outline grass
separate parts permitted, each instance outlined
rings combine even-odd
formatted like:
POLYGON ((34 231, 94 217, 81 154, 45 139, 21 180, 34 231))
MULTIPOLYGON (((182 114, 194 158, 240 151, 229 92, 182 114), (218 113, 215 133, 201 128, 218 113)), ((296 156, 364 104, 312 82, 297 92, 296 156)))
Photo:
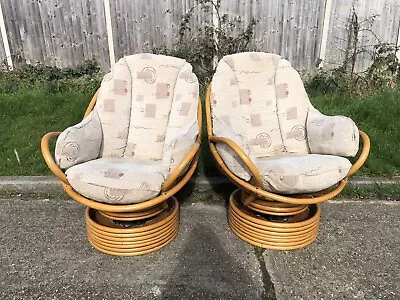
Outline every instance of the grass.
MULTIPOLYGON (((61 131, 67 127, 79 122, 92 96, 99 84, 99 76, 93 73, 88 75, 83 74, 57 73, 50 72, 46 73, 42 71, 38 73, 0 73, 0 136, 2 140, 0 147, 2 155, 0 162, 0 176, 27 175, 46 175, 50 174, 42 158, 40 150, 40 139, 48 131, 61 131)), ((372 145, 370 156, 360 173, 364 175, 384 177, 400 175, 400 154, 397 150, 397 146, 400 142, 400 119, 396 116, 400 115, 400 89, 393 89, 380 91, 374 95, 365 97, 348 97, 340 95, 325 95, 310 91, 310 97, 313 105, 324 113, 330 115, 342 114, 350 117, 355 120, 359 128, 367 132, 371 139, 372 145)), ((203 142, 199 171, 211 176, 219 174, 211 155, 208 150, 204 117, 203 128, 203 142)))
POLYGON ((398 117, 400 113, 400 89, 387 89, 370 96, 364 97, 347 97, 339 95, 323 95, 316 93, 310 93, 312 104, 324 114, 333 115, 343 115, 351 117, 356 123, 359 128, 367 133, 371 140, 371 151, 369 157, 361 171, 363 175, 376 176, 396 176, 400 175, 400 154, 397 147, 400 143, 400 120, 398 117))
POLYGON ((380 185, 376 184, 371 186, 364 186, 356 187, 349 185, 346 186, 342 193, 338 196, 339 198, 364 199, 374 199, 385 200, 400 201, 400 185, 392 184, 384 184, 380 185))
POLYGON ((0 135, 1 139, 0 148, 2 155, 0 162, 0 176, 27 175, 46 175, 50 174, 43 160, 40 149, 40 139, 46 132, 55 131, 61 131, 67 127, 77 123, 83 116, 85 109, 98 85, 98 80, 87 76, 69 77, 53 80, 32 76, 23 79, 19 74, 8 74, 8 76, 3 73, 0 77, 0 135))

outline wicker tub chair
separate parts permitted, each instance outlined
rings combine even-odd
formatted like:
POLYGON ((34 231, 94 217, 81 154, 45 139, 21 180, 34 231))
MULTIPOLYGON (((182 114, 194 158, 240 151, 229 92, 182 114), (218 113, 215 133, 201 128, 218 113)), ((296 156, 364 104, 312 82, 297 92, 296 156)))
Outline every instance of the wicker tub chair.
POLYGON ((349 177, 361 167, 369 154, 370 144, 369 138, 364 132, 360 131, 351 119, 341 116, 326 116, 322 114, 311 105, 299 75, 291 66, 288 61, 277 55, 258 52, 250 52, 225 56, 219 63, 215 74, 206 94, 206 108, 208 136, 211 151, 219 167, 239 188, 231 194, 229 205, 229 223, 232 230, 242 239, 254 245, 264 248, 282 250, 301 248, 313 242, 317 236, 321 210, 318 203, 333 198, 343 190, 349 177), (357 161, 352 165, 346 157, 358 154, 360 135, 363 142, 363 148, 357 161))
POLYGON ((201 117, 201 108, 198 96, 199 92, 198 82, 190 64, 181 59, 167 56, 148 54, 140 54, 124 57, 117 62, 110 73, 105 75, 100 87, 90 103, 83 120, 78 124, 68 128, 62 132, 49 132, 42 138, 41 147, 44 159, 50 169, 58 178, 67 194, 87 207, 85 215, 89 242, 98 250, 112 255, 127 256, 140 255, 157 250, 171 242, 178 232, 179 220, 179 206, 174 194, 184 186, 193 174, 199 160, 201 117), (57 137, 54 160, 49 148, 49 140, 57 137))

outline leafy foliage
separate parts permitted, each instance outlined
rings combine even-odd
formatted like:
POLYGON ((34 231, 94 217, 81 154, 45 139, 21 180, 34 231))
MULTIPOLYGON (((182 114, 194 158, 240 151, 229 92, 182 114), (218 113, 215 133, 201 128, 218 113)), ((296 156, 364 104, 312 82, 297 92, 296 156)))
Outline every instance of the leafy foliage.
POLYGON ((91 91, 96 90, 100 84, 101 78, 100 68, 95 61, 87 61, 77 68, 68 68, 62 69, 55 67, 51 67, 40 65, 24 65, 13 71, 8 71, 6 70, 0 71, 0 94, 13 94, 17 93, 23 89, 28 88, 33 90, 40 89, 47 93, 58 93, 70 90, 80 90, 85 89, 91 91))
POLYGON ((353 6, 346 28, 347 32, 346 49, 342 49, 345 54, 344 60, 339 67, 332 69, 320 69, 314 77, 308 82, 307 86, 309 90, 317 90, 323 93, 338 93, 346 95, 361 95, 370 94, 384 88, 393 88, 399 85, 400 81, 400 63, 396 54, 399 49, 396 45, 388 43, 381 42, 371 28, 377 16, 377 14, 360 21, 353 6), (356 73, 355 66, 362 55, 370 55, 372 63, 364 72, 356 73), (369 33, 377 42, 372 45, 360 44, 360 34, 369 33))

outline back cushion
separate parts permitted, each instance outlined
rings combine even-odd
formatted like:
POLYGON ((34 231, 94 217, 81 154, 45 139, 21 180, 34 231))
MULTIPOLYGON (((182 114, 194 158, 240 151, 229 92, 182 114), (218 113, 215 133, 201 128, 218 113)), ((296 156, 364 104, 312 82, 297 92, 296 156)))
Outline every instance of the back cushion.
POLYGON ((233 139, 252 159, 277 155, 281 155, 285 153, 309 153, 306 137, 305 124, 310 103, 299 75, 291 66, 289 62, 274 54, 251 52, 225 56, 219 63, 211 84, 211 101, 214 135, 223 136, 233 139))
POLYGON ((187 127, 197 127, 196 135, 198 131, 196 119, 198 96, 198 84, 196 76, 192 72, 192 67, 184 60, 168 56, 149 54, 139 54, 122 58, 103 79, 95 108, 98 112, 103 130, 103 142, 100 157, 132 157, 139 160, 168 161, 167 168, 173 155, 174 141, 182 135, 182 131, 187 131, 187 127), (165 143, 168 134, 168 148, 165 143), (168 129, 173 125, 175 129, 168 129))
POLYGON ((115 65, 112 71, 104 76, 99 92, 96 104, 94 109, 97 110, 102 125, 103 135, 102 148, 100 153, 100 157, 122 157, 125 151, 129 129, 131 105, 131 96, 132 92, 131 87, 131 74, 125 59, 120 59, 115 65))

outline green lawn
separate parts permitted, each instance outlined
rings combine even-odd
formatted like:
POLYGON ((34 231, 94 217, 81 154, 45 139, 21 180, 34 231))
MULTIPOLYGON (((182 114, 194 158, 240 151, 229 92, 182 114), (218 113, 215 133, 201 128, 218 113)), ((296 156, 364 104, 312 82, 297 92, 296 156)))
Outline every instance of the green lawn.
MULTIPOLYGON (((4 80, 0 75, 0 136, 2 140, 0 144, 0 150, 2 154, 0 162, 0 176, 23 175, 45 175, 50 174, 43 161, 40 150, 40 140, 43 134, 50 131, 60 131, 76 123, 81 119, 88 104, 98 85, 98 79, 94 80, 87 76, 69 79, 61 79, 62 83, 60 86, 56 81, 47 82, 42 80, 31 81, 27 84, 21 84, 17 81, 4 80), (18 153, 19 163, 16 154, 18 153)), ((314 106, 327 115, 342 114, 353 118, 361 129, 368 133, 371 139, 372 147, 370 156, 361 172, 365 175, 378 176, 393 176, 400 175, 400 155, 396 148, 400 143, 400 121, 398 117, 400 113, 400 89, 383 91, 375 95, 362 98, 353 98, 336 95, 324 95, 311 93, 311 100, 314 106)), ((208 175, 215 175, 217 172, 206 142, 205 129, 203 127, 203 149, 200 166, 200 170, 208 175)))
POLYGON ((400 117, 400 89, 394 90, 385 90, 375 95, 361 98, 357 97, 350 98, 338 95, 325 96, 327 95, 310 94, 311 100, 314 106, 324 113, 330 115, 336 115, 340 114, 351 117, 356 123, 360 130, 364 131, 369 135, 371 142, 371 151, 369 157, 361 171, 364 175, 379 176, 396 176, 400 175, 400 154, 397 147, 400 145, 400 117))
POLYGON ((84 85, 76 81, 79 79, 71 79, 67 81, 63 87, 56 87, 39 81, 26 84, 18 84, 17 80, 14 86, 3 88, 7 84, 2 82, 0 77, 0 135, 1 139, 0 148, 1 157, 0 162, 0 176, 25 175, 46 175, 50 174, 47 167, 44 163, 40 149, 40 139, 46 132, 53 131, 61 131, 67 127, 76 123, 82 118, 86 108, 95 90, 90 84, 92 80, 86 78, 82 79, 88 81, 84 85), (18 163, 17 154, 19 158, 18 163))

